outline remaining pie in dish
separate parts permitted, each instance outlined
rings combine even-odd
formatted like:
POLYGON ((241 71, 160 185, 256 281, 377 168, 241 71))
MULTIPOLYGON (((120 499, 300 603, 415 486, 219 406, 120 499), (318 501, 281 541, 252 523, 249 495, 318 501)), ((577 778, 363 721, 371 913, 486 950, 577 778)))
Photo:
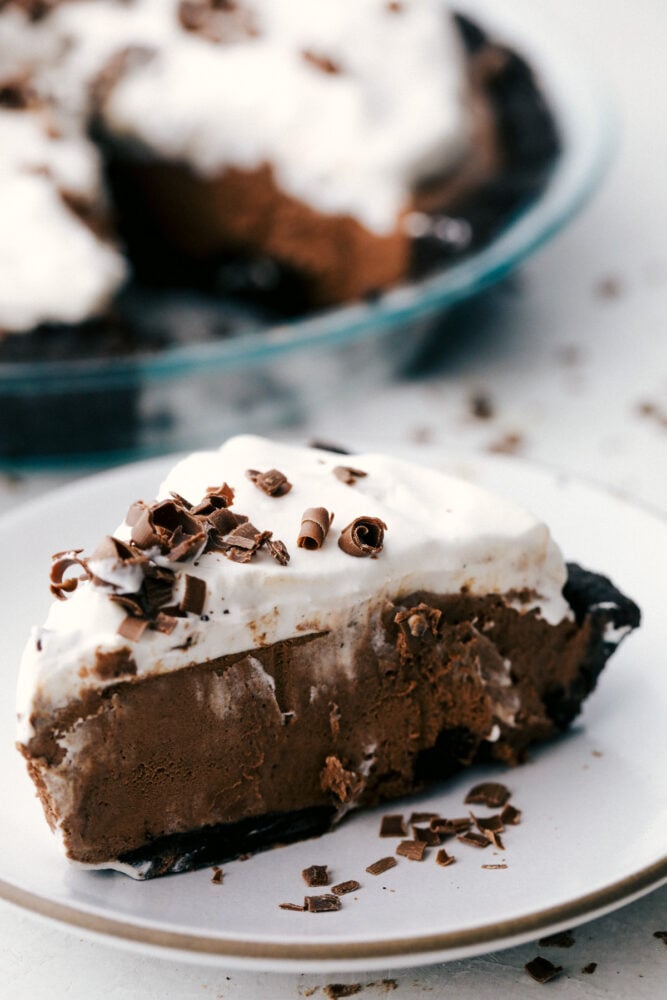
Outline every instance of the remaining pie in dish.
POLYGON ((114 868, 140 878, 181 871, 327 830, 349 811, 404 795, 476 761, 520 762, 528 746, 568 727, 620 639, 639 624, 639 609, 605 578, 564 562, 545 525, 530 514, 461 480, 381 455, 340 455, 239 436, 215 452, 193 454, 173 468, 153 503, 134 503, 121 527, 89 557, 74 549, 55 555, 50 583, 56 599, 44 626, 35 630, 24 653, 18 691, 19 748, 25 757, 48 820, 71 860, 93 867, 114 868))

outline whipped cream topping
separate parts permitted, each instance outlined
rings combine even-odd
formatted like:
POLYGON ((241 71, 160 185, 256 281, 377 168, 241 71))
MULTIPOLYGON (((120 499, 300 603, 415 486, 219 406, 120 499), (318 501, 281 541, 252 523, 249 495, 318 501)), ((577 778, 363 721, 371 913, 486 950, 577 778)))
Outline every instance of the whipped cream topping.
MULTIPOLYGON (((94 3, 59 3, 51 14, 24 30, 25 58, 35 70, 41 88, 78 119, 89 114, 91 86, 113 57, 134 46, 148 51, 150 58, 133 60, 107 95, 101 114, 110 135, 134 141, 158 157, 186 163, 202 175, 215 176, 229 166, 250 171, 270 163, 279 187, 322 213, 352 215, 377 234, 392 233, 417 181, 451 169, 465 152, 468 142, 467 92, 460 41, 444 0, 414 0, 393 5, 384 0, 240 0, 229 15, 231 25, 218 41, 182 26, 179 0, 98 0, 94 3)), ((12 11, 4 35, 16 37, 19 14, 12 11)))
MULTIPOLYGON (((220 552, 208 552, 187 563, 170 563, 176 574, 175 600, 183 593, 186 574, 199 577, 207 585, 202 617, 189 613, 169 635, 149 629, 134 643, 117 633, 126 612, 109 598, 110 590, 86 581, 64 602, 54 602, 45 624, 29 639, 22 661, 18 690, 19 738, 26 743, 31 734, 30 715, 36 705, 45 710, 62 706, 91 688, 118 682, 95 675, 96 655, 130 648, 138 678, 161 673, 297 636, 317 633, 366 619, 372 606, 422 589, 440 594, 457 593, 463 587, 478 596, 524 590, 534 592, 542 617, 554 624, 571 614, 562 594, 567 568, 546 526, 531 514, 462 480, 386 456, 367 454, 348 458, 313 449, 289 446, 243 435, 230 440, 218 451, 195 453, 177 465, 162 484, 157 498, 167 498, 172 490, 196 504, 210 487, 226 482, 236 491, 232 511, 247 515, 254 526, 285 542, 291 558, 283 567, 262 548, 249 563, 233 562, 220 552), (341 530, 360 515, 380 518, 388 526, 378 558, 355 558, 337 546, 341 530), (314 550, 295 544, 305 509, 324 506, 335 518, 322 547, 314 550), (293 488, 282 497, 267 496, 245 476, 248 469, 266 471, 275 467, 287 476, 293 488), (334 474, 335 467, 348 464, 367 473, 349 486, 334 474)), ((118 571, 113 561, 96 560, 95 573, 119 587, 133 588, 137 581, 118 571)), ((128 541, 132 530, 125 522, 115 536, 128 541)), ((354 659, 343 652, 340 669, 349 670, 354 659)))
POLYGON ((98 237, 68 205, 63 197, 71 197, 84 203, 99 204, 102 196, 98 155, 91 142, 77 135, 49 135, 49 123, 40 111, 0 110, 0 305, 0 331, 23 332, 45 322, 79 322, 102 311, 125 278, 126 266, 119 252, 98 237))

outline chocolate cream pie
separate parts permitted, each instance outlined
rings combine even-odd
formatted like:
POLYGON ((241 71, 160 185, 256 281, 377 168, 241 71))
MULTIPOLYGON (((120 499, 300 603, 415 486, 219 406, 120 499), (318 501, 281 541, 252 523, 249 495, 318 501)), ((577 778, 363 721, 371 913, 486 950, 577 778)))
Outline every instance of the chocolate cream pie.
POLYGON ((69 859, 88 867, 113 868, 139 878, 183 871, 328 830, 350 811, 407 794, 476 761, 519 763, 532 743, 552 737, 570 724, 620 639, 639 624, 639 609, 604 577, 564 561, 546 526, 527 512, 458 479, 378 454, 348 456, 239 436, 214 452, 193 454, 174 467, 152 503, 134 502, 120 528, 89 556, 74 548, 54 556, 50 587, 57 598, 43 627, 35 630, 24 652, 18 688, 19 745, 47 816, 69 859))

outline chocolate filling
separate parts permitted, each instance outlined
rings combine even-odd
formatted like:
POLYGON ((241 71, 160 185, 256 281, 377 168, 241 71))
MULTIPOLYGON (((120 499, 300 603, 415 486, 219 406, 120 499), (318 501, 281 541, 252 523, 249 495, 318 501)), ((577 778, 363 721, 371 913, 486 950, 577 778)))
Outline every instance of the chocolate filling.
POLYGON ((639 610, 606 580, 572 565, 566 593, 578 619, 551 626, 534 611, 519 612, 495 596, 414 594, 376 609, 365 624, 353 622, 337 631, 292 639, 148 678, 127 677, 52 714, 37 709, 32 720, 36 732, 24 752, 50 823, 60 822, 69 857, 87 863, 104 863, 116 857, 146 877, 222 862, 245 852, 323 832, 350 809, 405 795, 474 761, 520 762, 529 744, 555 735, 591 688, 615 644, 605 639, 605 626, 633 628, 639 623, 639 610), (425 605, 440 611, 435 633, 429 628, 419 635, 419 647, 405 645, 397 619, 404 610, 425 605), (354 667, 354 679, 338 668, 341 642, 347 644, 354 667), (68 812, 58 814, 63 781, 68 786, 68 812), (332 703, 340 725, 331 726, 332 703))

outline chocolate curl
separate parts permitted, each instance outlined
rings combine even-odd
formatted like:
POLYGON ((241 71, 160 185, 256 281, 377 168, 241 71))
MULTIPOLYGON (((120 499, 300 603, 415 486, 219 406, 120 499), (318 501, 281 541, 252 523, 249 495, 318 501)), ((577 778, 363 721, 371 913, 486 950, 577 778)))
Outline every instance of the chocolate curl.
POLYGON ((354 486, 356 483, 357 479, 368 476, 366 472, 352 467, 342 466, 337 466, 332 469, 334 475, 344 484, 354 486))
POLYGON ((297 540, 297 547, 313 550, 320 549, 325 540, 334 517, 333 513, 329 513, 324 507, 307 508, 302 516, 300 530, 297 540))
POLYGON ((338 541, 339 547, 347 554, 357 557, 367 557, 376 558, 383 548, 384 531, 388 530, 386 525, 381 519, 364 515, 357 518, 353 521, 342 531, 338 541))
POLYGON ((272 497, 280 497, 285 495, 291 490, 292 485, 284 474, 275 468, 263 473, 249 468, 246 472, 247 478, 263 492, 272 497))
POLYGON ((67 600, 67 595, 75 591, 80 580, 91 579, 91 574, 88 568, 87 560, 79 558, 83 549, 60 552, 53 555, 53 562, 50 573, 50 592, 59 600, 67 600), (71 577, 65 581, 64 576, 65 572, 74 565, 78 565, 84 570, 84 574, 79 577, 71 577))

